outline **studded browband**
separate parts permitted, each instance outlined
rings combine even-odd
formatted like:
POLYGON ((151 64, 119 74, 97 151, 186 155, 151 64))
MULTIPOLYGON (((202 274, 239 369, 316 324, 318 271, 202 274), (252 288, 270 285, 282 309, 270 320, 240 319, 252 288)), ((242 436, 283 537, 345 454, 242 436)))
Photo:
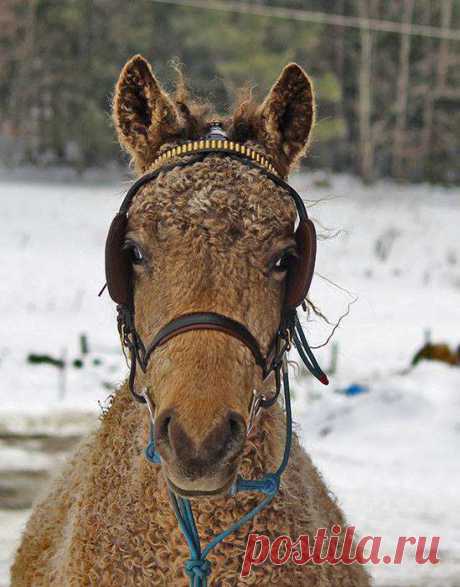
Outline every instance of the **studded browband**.
POLYGON ((274 165, 268 158, 251 147, 227 139, 219 138, 213 139, 211 138, 192 141, 170 148, 157 157, 153 162, 152 167, 163 164, 175 157, 198 153, 210 153, 237 154, 250 160, 258 164, 272 174, 279 176, 281 175, 274 165))

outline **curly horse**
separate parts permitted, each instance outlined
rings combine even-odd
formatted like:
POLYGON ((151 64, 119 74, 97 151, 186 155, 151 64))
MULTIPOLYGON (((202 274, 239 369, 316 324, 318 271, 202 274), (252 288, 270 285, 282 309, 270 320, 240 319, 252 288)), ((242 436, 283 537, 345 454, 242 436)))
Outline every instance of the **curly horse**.
MULTIPOLYGON (((251 492, 230 495, 227 490, 238 472, 248 479, 256 479, 276 468, 282 457, 285 438, 285 413, 279 401, 260 413, 251 433, 247 434, 253 389, 273 390, 274 375, 264 380, 246 345, 221 331, 193 329, 165 342, 145 369, 137 371, 136 386, 149 394, 154 409, 155 433, 162 466, 154 466, 143 457, 151 433, 149 412, 132 400, 128 381, 121 386, 97 430, 84 440, 32 512, 11 570, 12 587, 70 586, 184 586, 189 583, 183 565, 189 553, 168 498, 169 483, 191 499, 201 539, 209 540, 253 508, 261 497, 251 492)), ((145 341, 176 316, 205 310, 226 315, 246 326, 265 353, 279 324, 286 279, 286 260, 299 254, 294 236, 296 211, 289 195, 256 167, 224 154, 212 153, 186 166, 171 165, 139 190, 130 206, 124 245, 132 273, 136 329, 145 341)), ((314 537, 318 528, 346 527, 344 516, 294 433, 289 464, 281 480, 280 491, 267 508, 216 547, 210 555, 212 586, 260 585, 361 587, 371 585, 366 571, 360 564, 260 564, 245 578, 240 574, 249 532, 264 534, 273 539, 281 535, 314 537)), ((182 83, 174 96, 163 91, 146 60, 136 55, 123 68, 116 87, 113 114, 120 143, 129 153, 138 174, 154 171, 161 155, 176 145, 205 136, 216 117, 203 105, 189 100, 182 83)), ((299 65, 287 65, 261 105, 243 100, 232 115, 219 121, 229 140, 255 149, 285 177, 306 151, 315 116, 312 83, 299 65)))

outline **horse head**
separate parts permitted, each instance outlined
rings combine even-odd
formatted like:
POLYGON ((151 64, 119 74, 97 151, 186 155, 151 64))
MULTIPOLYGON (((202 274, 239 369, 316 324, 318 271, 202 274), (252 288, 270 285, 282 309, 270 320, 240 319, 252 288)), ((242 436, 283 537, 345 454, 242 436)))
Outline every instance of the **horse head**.
POLYGON ((303 251, 306 237, 295 230, 296 208, 288 192, 271 179, 270 173, 282 179, 305 152, 314 118, 312 85, 304 71, 296 64, 287 65, 261 105, 243 101, 232 115, 222 120, 186 98, 183 91, 171 97, 160 85, 145 59, 137 55, 125 65, 117 82, 114 104, 114 119, 120 143, 131 156, 136 171, 150 180, 140 183, 111 233, 117 243, 115 254, 121 260, 123 271, 113 271, 109 286, 112 294, 121 278, 121 302, 130 309, 136 344, 132 356, 144 366, 135 376, 137 389, 143 389, 153 411, 156 444, 165 476, 178 494, 189 495, 222 493, 230 487, 235 478, 253 415, 254 391, 270 396, 274 380, 254 359, 255 353, 247 339, 252 338, 261 356, 269 357, 281 322, 287 296, 296 288, 296 272, 303 272, 307 252, 303 251), (240 337, 222 328, 182 328, 179 336, 164 337, 152 354, 146 353, 147 345, 162 328, 184 316, 195 316, 198 312, 226 317, 240 328, 240 337), (217 144, 247 149, 254 161, 265 162, 270 171, 269 175, 258 163, 249 167, 242 158, 211 150, 196 160, 190 151, 214 131, 225 140, 217 144), (129 290, 129 300, 124 298, 124 286, 129 290))

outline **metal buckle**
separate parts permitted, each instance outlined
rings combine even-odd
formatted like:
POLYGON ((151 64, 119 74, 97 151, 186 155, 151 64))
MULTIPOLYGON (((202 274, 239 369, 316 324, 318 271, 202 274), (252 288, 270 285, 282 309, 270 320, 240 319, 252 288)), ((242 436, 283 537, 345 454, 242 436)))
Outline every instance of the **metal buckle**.
POLYGON ((281 339, 285 341, 285 343, 282 353, 283 355, 286 351, 290 351, 292 346, 292 333, 290 329, 286 328, 280 335, 281 339))
POLYGON ((260 412, 262 407, 262 403, 265 399, 264 395, 259 393, 255 388, 253 391, 253 396, 249 415, 249 419, 247 429, 247 435, 249 435, 254 427, 255 422, 260 412))
POLYGON ((272 361, 269 371, 270 372, 280 367, 285 356, 287 352, 291 350, 292 346, 292 331, 287 327, 284 331, 279 331, 278 335, 277 350, 275 356, 272 361), (283 345, 280 344, 280 341, 284 341, 283 345))

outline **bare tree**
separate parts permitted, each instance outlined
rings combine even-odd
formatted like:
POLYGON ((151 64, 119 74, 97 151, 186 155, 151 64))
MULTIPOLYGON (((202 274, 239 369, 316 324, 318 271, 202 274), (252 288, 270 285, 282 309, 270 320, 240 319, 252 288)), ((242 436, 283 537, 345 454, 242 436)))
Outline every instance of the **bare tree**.
MULTIPOLYGON (((443 38, 439 40, 437 52, 435 46, 435 41, 430 43, 431 49, 428 53, 431 69, 431 87, 426 91, 424 99, 423 118, 423 126, 421 134, 420 148, 421 160, 424 163, 428 162, 433 156, 434 142, 434 133, 436 117, 436 104, 439 99, 445 98, 458 101, 460 94, 458 87, 450 87, 448 80, 448 76, 449 68, 455 60, 450 53, 450 45, 449 40, 443 38)), ((440 4, 440 9, 441 27, 446 30, 450 29, 451 25, 453 4, 452 0, 444 0, 440 4)), ((432 7, 427 4, 426 11, 426 15, 429 19, 431 15, 432 7)), ((442 133, 442 140, 446 147, 449 138, 446 134, 442 133)), ((454 141, 459 140, 456 135, 457 130, 454 130, 454 141)), ((438 112, 439 116, 443 118, 443 112, 438 112)), ((458 52, 457 54, 457 67, 458 65, 458 52)))
MULTIPOLYGON (((359 119, 359 142, 360 170, 361 175, 364 181, 371 181, 374 175, 374 155, 375 147, 372 132, 372 97, 371 93, 372 55, 373 33, 367 28, 364 27, 360 29, 360 39, 361 43, 359 69, 359 81, 358 85, 359 89, 358 105, 359 119)), ((368 19, 373 6, 377 1, 371 2, 367 0, 358 0, 358 12, 360 17, 368 19)))
MULTIPOLYGON (((408 103, 409 75, 411 36, 407 34, 400 37, 400 45, 398 74, 397 91, 395 107, 396 117, 395 126, 393 134, 392 163, 392 172, 395 177, 399 177, 403 176, 404 164, 403 160, 406 140, 407 117, 408 103)), ((403 24, 411 24, 414 5, 414 0, 404 0, 402 20, 403 24)))

